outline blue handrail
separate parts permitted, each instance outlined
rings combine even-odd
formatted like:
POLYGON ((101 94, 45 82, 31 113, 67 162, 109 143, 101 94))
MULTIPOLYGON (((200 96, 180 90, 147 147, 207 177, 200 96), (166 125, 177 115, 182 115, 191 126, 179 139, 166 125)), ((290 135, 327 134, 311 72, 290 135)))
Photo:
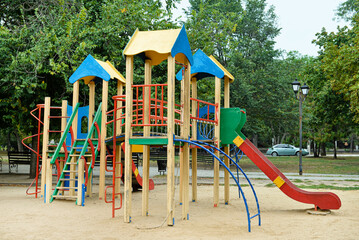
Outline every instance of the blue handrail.
MULTIPOLYGON (((260 209, 258 199, 255 191, 253 186, 250 181, 248 177, 240 166, 229 156, 223 151, 219 148, 217 148, 217 147, 207 143, 198 141, 192 141, 194 142, 208 146, 218 151, 224 155, 225 156, 232 161, 232 163, 236 165, 237 169, 237 171, 239 170, 241 171, 243 175, 246 179, 250 186, 256 201, 257 208, 258 212, 259 226, 261 225, 260 209)), ((239 182, 239 180, 235 181, 238 182, 239 182)))
MULTIPOLYGON (((223 162, 223 161, 212 152, 207 149, 198 143, 194 141, 188 140, 178 139, 174 138, 174 141, 183 142, 185 142, 199 147, 204 150, 210 154, 216 159, 217 159, 222 166, 227 170, 232 177, 236 183, 243 197, 243 200, 246 208, 248 225, 248 231, 251 232, 251 225, 250 220, 251 222, 251 217, 249 211, 247 202, 243 191, 239 183, 232 172, 230 170, 223 162)), ((256 215, 259 215, 259 226, 260 224, 260 215, 259 211, 256 215)), ((233 161, 233 159, 226 154, 225 155, 234 162, 233 161)), ((211 145, 208 146, 212 147, 218 150, 217 148, 211 145)), ((257 207, 259 207, 258 202, 257 200, 257 207)), ((220 152, 224 152, 222 151, 220 150, 220 152)), ((249 181, 248 177, 247 180, 249 181)), ((253 191, 253 186, 252 189, 253 191)))

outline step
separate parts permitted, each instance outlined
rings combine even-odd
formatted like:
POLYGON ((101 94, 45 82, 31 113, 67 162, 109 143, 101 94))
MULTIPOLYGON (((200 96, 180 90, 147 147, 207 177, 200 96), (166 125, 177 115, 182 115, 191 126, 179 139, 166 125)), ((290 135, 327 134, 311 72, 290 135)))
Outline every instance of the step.
POLYGON ((58 180, 60 181, 77 181, 78 179, 65 178, 61 178, 61 179, 58 180))
POLYGON ((79 189, 76 187, 56 187, 56 189, 62 190, 73 189, 79 189))
MULTIPOLYGON (((70 157, 76 157, 80 156, 80 154, 70 154, 70 157)), ((87 157, 92 157, 92 154, 85 154, 82 156, 87 157)))
POLYGON ((69 196, 57 195, 53 195, 53 198, 58 199, 73 200, 77 200, 77 196, 69 196))
MULTIPOLYGON (((65 164, 70 165, 77 165, 77 162, 73 163, 75 162, 68 162, 65 164)), ((91 162, 86 162, 87 165, 91 164, 89 163, 91 162)))
POLYGON ((64 173, 76 173, 79 171, 75 170, 63 170, 64 173))

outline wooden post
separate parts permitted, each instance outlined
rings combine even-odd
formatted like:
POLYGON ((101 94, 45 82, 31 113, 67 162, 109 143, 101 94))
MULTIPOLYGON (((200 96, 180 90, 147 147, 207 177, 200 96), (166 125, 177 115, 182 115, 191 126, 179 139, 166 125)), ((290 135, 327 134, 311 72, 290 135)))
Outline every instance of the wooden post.
MULTIPOLYGON (((179 181, 180 179, 179 188, 179 200, 181 206, 182 204, 183 205, 183 189, 184 181, 183 176, 184 178, 184 166, 183 160, 184 162, 183 153, 183 143, 180 147, 179 155, 180 161, 180 172, 179 181)), ((184 76, 183 78, 180 83, 181 83, 180 99, 182 115, 181 117, 183 121, 184 118, 183 114, 184 112, 184 96, 185 98, 184 89, 184 76)), ((180 128, 180 136, 183 137, 184 137, 184 126, 182 123, 182 126, 180 128)), ((183 206, 182 207, 183 210, 183 206)))
MULTIPOLYGON (((117 136, 121 135, 122 131, 122 126, 121 128, 122 120, 122 119, 118 120, 117 119, 116 130, 116 136, 117 136)), ((116 146, 116 157, 115 161, 118 163, 121 162, 121 146, 119 145, 120 146, 116 146)), ((120 178, 116 178, 115 181, 115 193, 120 193, 121 185, 121 180, 120 178)), ((122 95, 123 93, 123 83, 120 81, 118 81, 117 84, 117 95, 122 95)), ((122 105, 122 101, 118 101, 117 104, 117 108, 120 109, 116 111, 116 115, 119 119, 122 114, 122 108, 121 110, 122 105)), ((123 167, 119 164, 116 164, 115 167, 115 173, 114 173, 116 177, 119 177, 121 173, 121 168, 123 167)), ((121 197, 118 195, 116 195, 116 197, 121 197)))
MULTIPOLYGON (((90 130, 91 124, 92 126, 95 110, 95 82, 93 81, 91 81, 88 86, 89 86, 89 109, 88 126, 88 131, 90 130)), ((91 172, 91 174, 89 177, 87 185, 87 189, 86 195, 91 196, 92 192, 92 180, 93 172, 91 172)), ((91 137, 93 137, 92 135, 91 137)), ((95 161, 94 159, 93 161, 95 161)), ((85 163, 86 165, 86 162, 85 163)))
POLYGON ((132 130, 131 126, 132 122, 133 97, 133 91, 132 87, 133 81, 133 56, 126 56, 126 107, 125 130, 125 173, 124 180, 125 178, 124 191, 124 222, 131 223, 131 215, 132 193, 132 165, 131 167, 132 151, 131 146, 129 140, 132 135, 132 130))
POLYGON ((167 152, 167 217, 168 215, 167 221, 167 225, 174 226, 174 209, 175 211, 174 197, 175 183, 174 181, 175 159, 173 139, 174 129, 174 111, 175 79, 175 60, 170 54, 168 57, 168 67, 167 71, 168 77, 168 95, 167 93, 168 98, 167 103, 168 101, 167 132, 168 139, 167 152))
MULTIPOLYGON (((230 90, 229 79, 226 75, 224 78, 224 108, 229 108, 230 106, 230 90)), ((229 173, 228 171, 224 170, 224 179, 225 191, 224 196, 225 204, 227 205, 229 202, 229 182, 230 178, 229 173)), ((225 164, 230 170, 230 162, 228 158, 226 156, 224 159, 225 164)), ((230 148, 229 150, 229 145, 227 145, 224 147, 224 151, 229 157, 230 148)))
MULTIPOLYGON (((79 101, 79 80, 73 84, 73 96, 72 109, 74 110, 75 107, 79 101)), ((76 113, 75 117, 72 124, 73 134, 75 136, 73 136, 76 141, 77 137, 78 119, 78 113, 76 113)), ((70 186, 69 193, 70 196, 75 196, 75 188, 74 190, 75 185, 75 181, 70 181, 69 186, 70 186)), ((75 174, 76 169, 76 165, 75 164, 71 164, 70 169, 71 170, 70 175, 70 179, 75 179, 76 173, 75 174)), ((74 163, 78 160, 77 159, 76 157, 72 157, 71 160, 72 163, 74 163)))
MULTIPOLYGON (((217 113, 218 119, 218 123, 215 127, 215 136, 216 144, 219 149, 220 146, 220 121, 219 123, 220 115, 220 105, 221 95, 220 97, 221 91, 221 79, 217 77, 215 77, 215 103, 218 107, 218 115, 217 113)), ((214 183, 213 188, 214 186, 214 193, 213 191, 214 196, 213 203, 214 203, 214 207, 217 207, 219 202, 219 162, 216 160, 214 160, 214 183)), ((215 151, 216 156, 219 157, 219 152, 215 151)))
MULTIPOLYGON (((144 145, 143 148, 143 177, 142 200, 142 216, 147 216, 148 214, 148 209, 149 187, 149 171, 150 149, 150 145, 144 145)), ((146 87, 143 89, 144 95, 143 94, 144 108, 144 123, 149 125, 150 121, 150 87, 146 87)), ((151 84, 151 60, 146 59, 145 64, 145 85, 147 85, 151 84)), ((150 126, 144 126, 144 137, 149 137, 150 135, 150 126)))
POLYGON ((43 139, 42 160, 42 165, 46 168, 42 169, 42 179, 44 179, 45 186, 45 190, 44 194, 45 198, 45 203, 50 203, 52 188, 52 167, 50 162, 51 160, 48 156, 48 149, 49 135, 50 117, 49 119, 50 113, 50 108, 51 100, 50 96, 45 98, 44 113, 44 120, 43 135, 43 139))
POLYGON ((76 204, 80 206, 82 205, 83 199, 83 195, 84 173, 84 166, 85 162, 83 158, 79 158, 78 161, 78 178, 77 183, 78 181, 77 192, 77 199, 76 204))
MULTIPOLYGON (((187 140, 190 135, 190 87, 191 67, 189 61, 186 59, 185 63, 187 67, 183 81, 184 82, 183 87, 184 98, 183 105, 184 105, 183 110, 183 137, 187 140)), ((189 219, 189 144, 184 142, 183 149, 183 187, 183 197, 182 218, 184 220, 189 219)))
MULTIPOLYGON (((197 148, 192 148, 192 200, 193 202, 197 201, 197 148)), ((192 78, 192 98, 197 99, 197 80, 196 78, 192 78)), ((192 124, 192 140, 197 140, 197 121, 193 119, 192 124)), ((194 101, 192 101, 192 116, 197 116, 197 103, 194 101)))
MULTIPOLYGON (((61 128, 62 134, 67 134, 65 135, 69 134, 64 132, 67 124, 67 119, 65 118, 67 115, 67 104, 68 106, 67 100, 63 100, 62 102, 61 115, 62 116, 61 123, 61 128)), ((60 172, 62 172, 63 171, 64 163, 67 159, 66 159, 63 157, 61 157, 60 166, 60 172)), ((64 195, 64 190, 63 190, 59 192, 62 194, 60 195, 64 195)), ((64 182, 62 182, 61 187, 65 186, 64 185, 64 182)), ((62 150, 65 151, 65 149, 62 150)))
POLYGON ((102 104, 101 125, 101 140, 100 161, 100 166, 99 187, 99 198, 100 200, 104 199, 105 195, 105 176, 106 156, 106 147, 105 143, 106 135, 106 129, 107 115, 106 115, 108 103, 108 81, 103 80, 102 97, 102 104))

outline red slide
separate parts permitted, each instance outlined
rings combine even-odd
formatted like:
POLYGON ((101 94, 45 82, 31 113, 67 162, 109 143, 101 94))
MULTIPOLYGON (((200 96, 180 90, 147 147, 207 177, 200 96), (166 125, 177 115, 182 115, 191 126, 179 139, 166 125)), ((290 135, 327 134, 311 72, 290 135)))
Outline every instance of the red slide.
MULTIPOLYGON (((143 180, 139 173, 138 169, 135 164, 133 160, 131 161, 132 163, 132 170, 135 176, 137 183, 142 187, 143 185, 142 184, 143 180)), ((154 188, 154 183, 152 179, 149 179, 149 190, 153 190, 154 188)), ((125 152, 125 144, 121 144, 121 145, 123 152, 124 154, 125 152)))
POLYGON ((339 198, 336 194, 329 192, 311 192, 300 189, 294 185, 291 181, 287 179, 281 171, 270 161, 246 138, 243 143, 238 147, 243 151, 245 155, 255 163, 268 177, 271 180, 276 184, 279 189, 289 197, 295 200, 303 203, 314 204, 316 208, 318 207, 321 209, 339 209, 341 206, 341 202, 339 198))

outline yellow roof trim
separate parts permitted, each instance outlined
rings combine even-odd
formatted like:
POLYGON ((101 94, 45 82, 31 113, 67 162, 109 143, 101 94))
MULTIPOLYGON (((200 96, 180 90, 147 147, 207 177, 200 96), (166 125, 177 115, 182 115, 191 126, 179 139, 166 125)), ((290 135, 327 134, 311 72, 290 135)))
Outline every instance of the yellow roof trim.
POLYGON ((209 56, 209 58, 219 67, 223 70, 225 77, 228 77, 231 83, 234 81, 234 77, 225 69, 223 65, 216 60, 213 55, 209 56))
POLYGON ((111 79, 117 78, 115 79, 122 81, 124 83, 125 83, 125 79, 114 67, 109 61, 104 62, 104 61, 99 60, 95 59, 106 71, 109 75, 110 75, 111 79))

